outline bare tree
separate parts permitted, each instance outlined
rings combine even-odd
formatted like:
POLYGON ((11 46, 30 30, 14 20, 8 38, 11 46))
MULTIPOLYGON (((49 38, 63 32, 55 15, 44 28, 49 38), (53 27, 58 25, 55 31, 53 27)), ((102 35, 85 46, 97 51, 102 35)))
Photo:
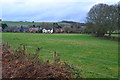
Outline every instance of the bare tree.
POLYGON ((108 17, 107 13, 108 15, 108 5, 106 4, 99 4, 94 6, 93 6, 88 13, 87 22, 87 23, 91 23, 94 24, 95 27, 92 28, 94 28, 96 32, 96 36, 104 36, 107 31, 107 22, 108 18, 107 20, 108 17))
POLYGON ((63 29, 63 31, 67 33, 71 32, 72 30, 70 26, 65 26, 61 28, 63 29))
POLYGON ((118 10, 119 12, 118 8, 119 10, 118 6, 119 8, 119 4, 117 5, 112 5, 102 4, 98 4, 94 6, 93 6, 88 13, 87 20, 87 24, 88 24, 86 29, 91 32, 97 33, 96 34, 96 36, 104 36, 106 32, 107 33, 108 31, 110 37, 112 33, 112 32, 119 29, 118 26, 119 15, 118 10), (92 23, 92 27, 91 25, 92 23))
POLYGON ((116 30, 118 30, 118 17, 119 19, 118 14, 119 16, 118 11, 118 5, 110 5, 108 9, 109 10, 108 17, 108 28, 109 36, 111 36, 112 32, 116 30))

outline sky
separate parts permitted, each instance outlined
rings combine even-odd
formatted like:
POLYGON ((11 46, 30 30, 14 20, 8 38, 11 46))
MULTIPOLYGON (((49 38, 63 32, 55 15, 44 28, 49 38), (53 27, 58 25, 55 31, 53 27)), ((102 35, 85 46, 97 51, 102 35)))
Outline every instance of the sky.
POLYGON ((81 22, 85 22, 86 20, 87 13, 89 12, 90 8, 96 4, 101 3, 110 4, 108 5, 116 4, 120 1, 118 0, 0 0, 0 18, 4 21, 27 21, 44 22, 56 22, 65 20, 70 21, 81 22))

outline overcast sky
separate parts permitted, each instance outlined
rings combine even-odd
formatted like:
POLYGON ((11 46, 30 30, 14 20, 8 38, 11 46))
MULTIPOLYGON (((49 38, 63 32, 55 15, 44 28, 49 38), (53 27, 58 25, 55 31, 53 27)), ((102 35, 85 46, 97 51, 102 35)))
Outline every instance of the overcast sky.
POLYGON ((46 22, 50 22, 54 21, 55 22, 65 20, 80 22, 85 22, 85 18, 88 12, 93 5, 100 3, 105 3, 110 5, 113 4, 118 4, 116 3, 120 0, 0 0, 0 18, 2 18, 2 20, 7 21, 31 21, 46 22))

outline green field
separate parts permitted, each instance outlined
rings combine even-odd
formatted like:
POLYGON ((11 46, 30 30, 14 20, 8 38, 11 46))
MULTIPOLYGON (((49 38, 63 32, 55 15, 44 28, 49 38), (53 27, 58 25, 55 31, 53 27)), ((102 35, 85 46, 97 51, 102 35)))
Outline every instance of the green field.
POLYGON ((10 26, 14 25, 15 26, 22 25, 26 26, 31 25, 40 25, 44 23, 45 24, 51 24, 55 23, 67 25, 69 23, 57 22, 33 22, 35 23, 31 22, 24 22, 12 21, 2 21, 3 24, 12 25, 10 26))
POLYGON ((41 47, 43 48, 39 54, 39 56, 43 58, 45 60, 50 59, 48 60, 52 60, 52 56, 53 52, 49 52, 56 50, 58 54, 59 54, 62 61, 65 61, 69 63, 70 64, 72 64, 83 71, 81 71, 82 77, 89 78, 105 78, 118 77, 118 43, 117 41, 107 40, 95 38, 90 35, 84 34, 48 34, 30 33, 2 33, 2 36, 3 42, 7 42, 15 49, 22 43, 27 45, 27 49, 30 53, 31 52, 35 51, 36 48, 41 47))
MULTIPOLYGON (((111 34, 112 37, 120 37, 120 35, 118 34, 111 34)), ((107 36, 110 34, 105 34, 107 36)))

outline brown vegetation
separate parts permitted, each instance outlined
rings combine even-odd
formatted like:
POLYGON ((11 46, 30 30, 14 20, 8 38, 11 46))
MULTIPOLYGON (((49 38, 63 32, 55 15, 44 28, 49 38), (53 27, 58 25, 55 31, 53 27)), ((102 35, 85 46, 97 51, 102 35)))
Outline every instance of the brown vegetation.
POLYGON ((15 51, 12 49, 11 49, 9 45, 3 44, 2 47, 3 45, 2 52, 2 78, 27 78, 42 79, 48 79, 53 78, 57 80, 59 79, 60 80, 71 80, 72 75, 73 76, 72 74, 75 74, 75 71, 72 69, 70 69, 70 66, 66 66, 65 64, 67 63, 62 64, 61 62, 61 64, 55 61, 53 64, 50 64, 49 61, 43 63, 39 62, 39 60, 38 59, 30 60, 27 58, 25 54, 22 53, 24 52, 19 50, 15 51))

